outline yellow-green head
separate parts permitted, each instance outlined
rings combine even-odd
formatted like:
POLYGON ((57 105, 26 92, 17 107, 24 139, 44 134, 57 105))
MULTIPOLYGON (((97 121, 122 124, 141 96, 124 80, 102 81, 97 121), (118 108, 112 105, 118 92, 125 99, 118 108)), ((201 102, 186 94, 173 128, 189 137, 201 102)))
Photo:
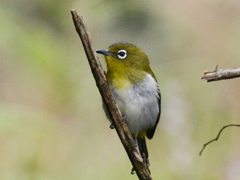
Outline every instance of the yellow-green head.
POLYGON ((109 82, 117 88, 121 89, 126 88, 128 88, 133 85, 142 81, 146 75, 147 73, 152 75, 155 79, 155 77, 149 65, 149 61, 147 55, 139 48, 132 44, 124 42, 120 42, 110 46, 108 49, 98 50, 96 52, 104 55, 107 65, 107 76, 109 80, 109 82))

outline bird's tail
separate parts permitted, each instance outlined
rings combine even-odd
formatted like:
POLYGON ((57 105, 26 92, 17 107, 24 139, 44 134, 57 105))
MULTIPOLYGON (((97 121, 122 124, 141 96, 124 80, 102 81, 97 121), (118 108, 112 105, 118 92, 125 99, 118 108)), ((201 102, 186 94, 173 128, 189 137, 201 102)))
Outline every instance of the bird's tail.
POLYGON ((137 139, 137 144, 142 157, 143 157, 143 153, 148 163, 148 152, 146 144, 145 136, 138 136, 137 139))

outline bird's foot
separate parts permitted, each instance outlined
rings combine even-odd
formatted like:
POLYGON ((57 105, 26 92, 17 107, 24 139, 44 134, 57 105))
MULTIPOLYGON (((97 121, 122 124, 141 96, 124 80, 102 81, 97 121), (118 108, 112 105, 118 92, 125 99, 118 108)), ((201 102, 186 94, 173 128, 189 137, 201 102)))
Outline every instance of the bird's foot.
POLYGON ((111 129, 115 129, 115 125, 114 127, 113 123, 111 123, 110 128, 111 129))
MULTIPOLYGON (((111 129, 115 129, 115 127, 113 123, 111 123, 110 128, 111 129)), ((126 118, 124 114, 122 114, 123 119, 126 121, 126 118)))
POLYGON ((151 172, 149 168, 150 165, 149 158, 148 159, 144 153, 142 154, 143 162, 146 166, 148 171, 149 171, 149 174, 151 174, 151 172))
MULTIPOLYGON (((148 157, 147 159, 144 153, 142 154, 143 162, 148 168, 147 168, 150 174, 151 174, 151 172, 149 168, 150 165, 148 157)), ((131 174, 135 174, 135 171, 136 173, 134 166, 131 170, 131 174)))
POLYGON ((134 173, 135 175, 135 171, 134 166, 131 171, 132 176, 134 173))
POLYGON ((148 159, 144 153, 142 153, 143 162, 144 162, 149 168, 150 164, 149 157, 148 159))

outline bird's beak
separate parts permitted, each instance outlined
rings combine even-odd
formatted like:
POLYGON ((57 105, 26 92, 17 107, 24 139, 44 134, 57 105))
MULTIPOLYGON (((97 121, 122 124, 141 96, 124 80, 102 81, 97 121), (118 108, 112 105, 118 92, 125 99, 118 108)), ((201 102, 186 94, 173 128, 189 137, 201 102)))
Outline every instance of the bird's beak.
POLYGON ((108 49, 102 49, 100 50, 96 50, 97 53, 102 54, 106 56, 113 56, 113 52, 112 54, 108 49))

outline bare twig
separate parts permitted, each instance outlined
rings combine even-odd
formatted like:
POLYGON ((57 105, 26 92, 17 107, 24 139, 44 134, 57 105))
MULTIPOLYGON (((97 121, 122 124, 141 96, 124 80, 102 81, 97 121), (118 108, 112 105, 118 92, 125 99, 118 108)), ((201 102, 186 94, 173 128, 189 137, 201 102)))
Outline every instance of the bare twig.
POLYGON ((220 130, 216 138, 213 139, 204 144, 202 149, 199 154, 201 156, 202 153, 206 147, 208 145, 213 142, 218 140, 222 132, 225 128, 233 126, 240 127, 240 124, 229 124, 224 126, 223 126, 220 130))
POLYGON ((214 71, 208 71, 204 72, 204 76, 200 79, 204 79, 208 81, 206 82, 210 82, 214 81, 230 79, 240 77, 240 68, 230 69, 218 69, 218 67, 217 65, 214 71))
POLYGON ((73 21, 75 25, 76 30, 78 33, 82 42, 83 46, 89 62, 92 72, 101 95, 110 116, 114 124, 115 128, 122 143, 136 172, 140 180, 152 180, 149 169, 146 163, 145 163, 138 150, 130 132, 118 108, 114 99, 104 72, 102 68, 101 64, 94 50, 93 45, 91 41, 89 33, 84 23, 82 18, 78 16, 77 12, 75 10, 71 10, 73 21))

